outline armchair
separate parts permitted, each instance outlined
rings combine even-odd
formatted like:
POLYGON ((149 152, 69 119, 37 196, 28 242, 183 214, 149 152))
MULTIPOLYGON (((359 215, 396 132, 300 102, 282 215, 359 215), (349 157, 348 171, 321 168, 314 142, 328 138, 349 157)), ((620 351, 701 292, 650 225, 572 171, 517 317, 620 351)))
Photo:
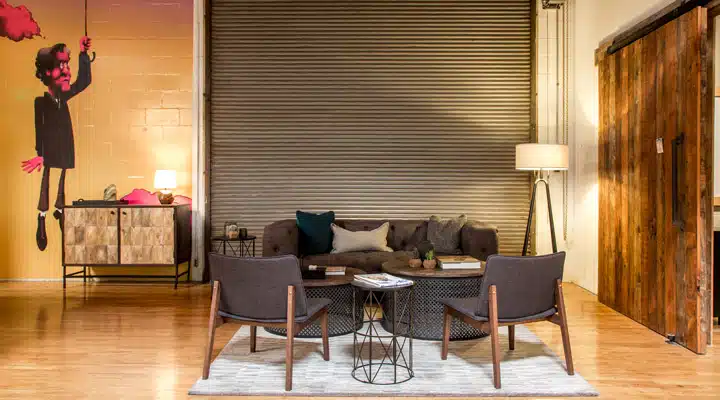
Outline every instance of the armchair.
POLYGON ((500 354, 498 332, 499 326, 508 326, 509 340, 509 350, 515 350, 515 325, 536 322, 548 321, 560 326, 568 375, 574 375, 574 371, 562 287, 562 278, 565 256, 564 252, 535 257, 512 257, 493 255, 488 258, 479 298, 447 299, 439 300, 444 306, 444 323, 441 359, 447 359, 451 321, 455 318, 486 332, 490 332, 492 351, 494 386, 501 389, 500 366, 500 354))
POLYGON ((250 327, 250 352, 255 352, 257 326, 286 328, 286 375, 285 390, 292 391, 293 347, 294 335, 319 318, 321 323, 324 361, 329 361, 328 322, 328 299, 307 299, 304 290, 298 260, 294 255, 286 256, 259 258, 238 258, 213 253, 209 255, 211 277, 214 281, 206 352, 203 369, 203 379, 208 379, 216 325, 233 320, 250 327))

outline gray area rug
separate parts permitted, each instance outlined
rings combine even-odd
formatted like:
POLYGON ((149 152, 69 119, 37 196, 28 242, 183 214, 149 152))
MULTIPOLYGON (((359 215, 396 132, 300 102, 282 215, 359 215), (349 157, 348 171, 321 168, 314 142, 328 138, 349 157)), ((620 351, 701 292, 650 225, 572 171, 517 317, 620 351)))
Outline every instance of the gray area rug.
MULTIPOLYGON (((234 336, 211 365, 209 380, 197 380, 189 393, 196 395, 243 395, 348 396, 478 396, 597 396, 599 392, 577 373, 573 377, 567 374, 562 357, 555 354, 524 326, 516 326, 516 350, 508 351, 507 328, 501 328, 500 346, 503 350, 501 365, 502 389, 495 389, 492 382, 491 350, 489 337, 477 340, 451 342, 447 361, 440 360, 442 342, 413 340, 413 367, 415 376, 407 382, 395 385, 375 385, 358 382, 352 376, 353 334, 330 338, 330 362, 322 360, 322 347, 320 339, 295 339, 293 390, 289 393, 284 391, 285 365, 284 359, 285 339, 265 332, 262 328, 258 328, 257 353, 249 353, 249 327, 243 326, 234 336)), ((384 351, 376 341, 373 347, 373 359, 379 362, 384 351)), ((389 379, 392 368, 384 366, 378 379, 389 379)), ((398 369, 398 379, 403 373, 398 369)), ((382 327, 375 325, 383 333, 382 327)))

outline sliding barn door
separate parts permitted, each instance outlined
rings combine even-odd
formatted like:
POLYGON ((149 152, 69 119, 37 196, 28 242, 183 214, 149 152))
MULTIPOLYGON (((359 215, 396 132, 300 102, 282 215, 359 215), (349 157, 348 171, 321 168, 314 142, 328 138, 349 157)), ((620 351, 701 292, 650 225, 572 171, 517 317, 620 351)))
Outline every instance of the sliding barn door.
POLYGON ((677 342, 698 353, 705 353, 711 326, 711 237, 712 133, 708 126, 711 110, 707 110, 707 56, 707 18, 705 9, 697 8, 611 55, 599 58, 600 100, 599 160, 600 227, 599 299, 603 303, 663 335, 673 336, 677 342))

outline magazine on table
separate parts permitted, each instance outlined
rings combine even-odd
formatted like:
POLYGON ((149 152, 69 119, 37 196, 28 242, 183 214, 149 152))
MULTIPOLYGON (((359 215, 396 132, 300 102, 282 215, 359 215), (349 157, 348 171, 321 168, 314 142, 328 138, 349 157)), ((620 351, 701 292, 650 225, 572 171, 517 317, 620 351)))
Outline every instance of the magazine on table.
POLYGON ((387 287, 408 286, 413 284, 413 281, 401 278, 385 273, 380 273, 376 274, 369 274, 355 275, 355 280, 364 283, 368 284, 372 286, 381 287, 387 287))

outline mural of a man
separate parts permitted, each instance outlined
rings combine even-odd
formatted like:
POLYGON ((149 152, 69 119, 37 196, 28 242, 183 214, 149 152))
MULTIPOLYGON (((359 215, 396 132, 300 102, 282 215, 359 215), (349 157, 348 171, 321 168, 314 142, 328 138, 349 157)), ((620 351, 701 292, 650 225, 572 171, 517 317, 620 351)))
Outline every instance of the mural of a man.
POLYGON ((22 163, 22 169, 28 173, 42 170, 42 176, 38 208, 39 212, 36 239, 39 250, 44 250, 47 245, 47 237, 45 225, 46 214, 49 209, 50 170, 54 168, 60 170, 54 216, 63 228, 63 211, 65 204, 65 184, 66 170, 75 168, 75 159, 74 136, 68 101, 91 85, 91 60, 87 53, 91 46, 91 39, 85 35, 80 41, 79 68, 76 81, 71 84, 70 51, 66 45, 62 43, 38 51, 36 59, 36 77, 48 88, 44 96, 35 98, 35 124, 37 156, 22 163))

